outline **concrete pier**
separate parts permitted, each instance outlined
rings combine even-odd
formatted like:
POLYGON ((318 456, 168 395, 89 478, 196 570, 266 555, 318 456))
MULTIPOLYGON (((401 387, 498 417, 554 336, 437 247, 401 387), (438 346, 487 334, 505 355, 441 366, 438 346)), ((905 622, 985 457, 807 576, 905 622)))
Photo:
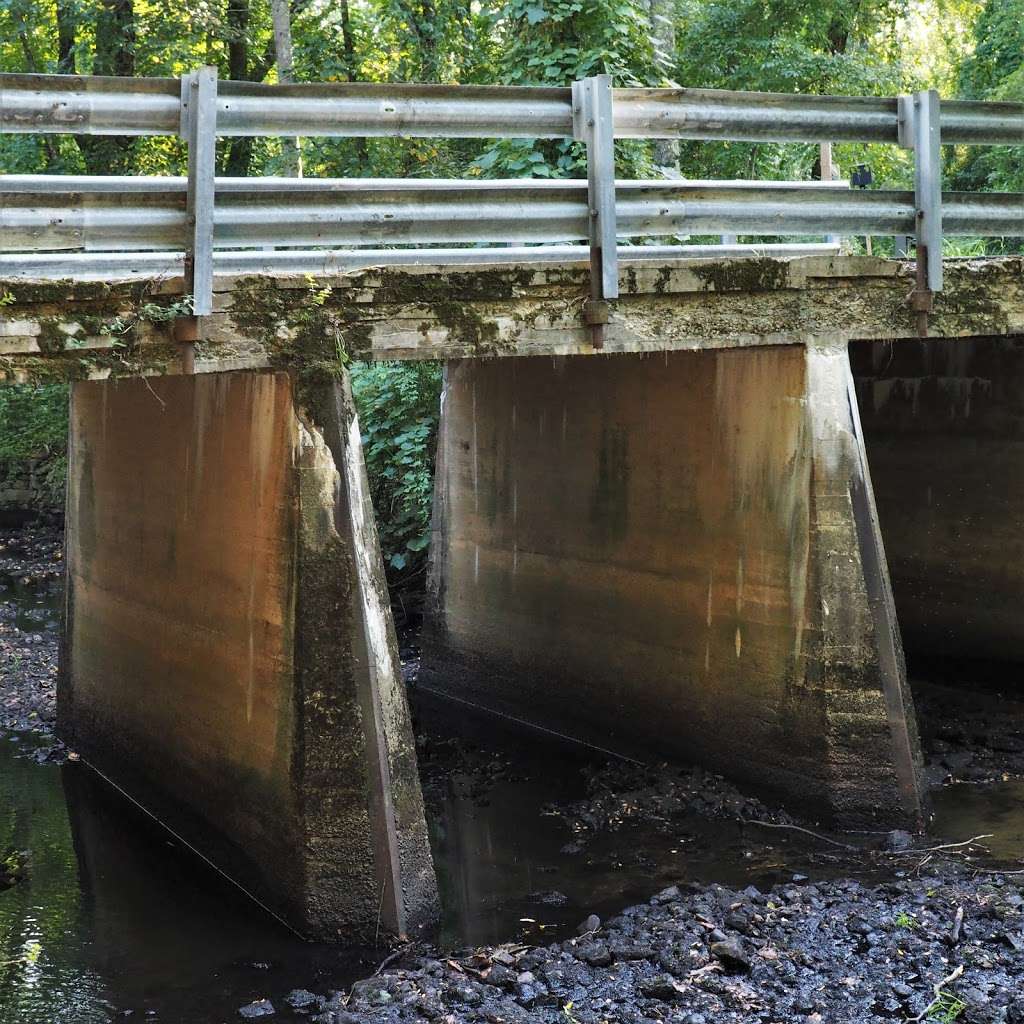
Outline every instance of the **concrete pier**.
POLYGON ((849 823, 920 825, 922 818, 918 744, 845 343, 732 350, 448 363, 437 468, 430 615, 424 649, 422 684, 621 754, 689 759, 849 823))
POLYGON ((67 519, 67 616, 58 709, 62 736, 86 761, 288 924, 306 936, 345 942, 385 932, 412 934, 436 915, 436 892, 410 729, 354 411, 345 381, 326 381, 296 393, 288 373, 235 372, 216 375, 79 383, 73 386, 67 519))
POLYGON ((1009 662, 1024 658, 1024 501, 1024 336, 926 340, 894 344, 861 342, 850 347, 900 622, 908 650, 929 658, 960 657, 1009 662))

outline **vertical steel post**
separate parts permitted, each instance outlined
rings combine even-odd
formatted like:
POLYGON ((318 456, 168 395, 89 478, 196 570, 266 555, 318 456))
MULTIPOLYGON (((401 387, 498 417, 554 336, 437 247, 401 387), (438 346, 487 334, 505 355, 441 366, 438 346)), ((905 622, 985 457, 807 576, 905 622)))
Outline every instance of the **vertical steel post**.
POLYGON ((604 343, 604 329, 609 319, 607 300, 618 297, 617 234, 616 229, 613 121, 611 75, 598 75, 572 83, 574 139, 585 142, 587 151, 590 262, 591 285, 590 296, 584 308, 584 320, 591 327, 594 349, 601 349, 604 343))
POLYGON ((192 296, 193 310, 192 324, 181 325, 177 334, 185 346, 183 353, 183 372, 194 372, 194 342, 202 337, 198 318, 210 315, 213 310, 213 252, 216 126, 217 68, 206 66, 181 77, 181 116, 180 135, 186 140, 188 149, 187 221, 185 276, 186 287, 192 296))
MULTIPOLYGON (((820 180, 830 182, 834 180, 835 174, 833 156, 833 150, 831 141, 819 143, 820 180)), ((841 242, 840 236, 828 232, 825 236, 826 243, 837 244, 841 242)))
POLYGON ((943 285, 942 246, 940 100, 936 90, 927 90, 899 98, 899 140, 901 145, 914 150, 914 162, 917 280, 915 289, 911 294, 911 308, 916 310, 919 336, 926 337, 928 329, 928 313, 932 310, 934 293, 941 291, 943 285))

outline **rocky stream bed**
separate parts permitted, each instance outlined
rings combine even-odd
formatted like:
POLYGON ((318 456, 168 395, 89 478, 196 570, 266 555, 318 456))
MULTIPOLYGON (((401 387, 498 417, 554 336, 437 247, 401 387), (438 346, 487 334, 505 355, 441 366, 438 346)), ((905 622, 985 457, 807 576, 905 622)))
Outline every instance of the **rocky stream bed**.
MULTIPOLYGON (((469 946, 452 936, 378 951, 381 968, 349 986, 326 977, 317 990, 275 988, 232 1011, 235 1019, 303 1019, 325 1024, 408 1022, 558 1022, 562 1024, 677 1022, 681 1024, 906 1021, 1024 1024, 1024 876, 1015 856, 997 861, 972 836, 844 835, 823 832, 701 770, 593 759, 568 770, 582 774, 571 800, 560 791, 528 812, 563 840, 559 862, 578 864, 584 881, 630 871, 635 884, 613 892, 659 891, 633 906, 595 912, 554 888, 528 894, 535 911, 518 911, 519 929, 509 929, 508 941, 469 946), (704 849, 700 883, 680 868, 678 883, 665 886, 676 852, 686 844, 704 849), (738 884, 744 860, 771 867, 763 884, 738 884), (727 866, 714 882, 716 843, 727 866)), ((53 732, 59 630, 54 621, 63 569, 58 524, 42 523, 0 532, 0 730, 19 735, 18 753, 44 762, 67 756, 53 732)), ((1024 776, 1023 705, 990 689, 965 701, 962 688, 923 685, 915 687, 931 783, 937 787, 962 779, 981 786, 1024 776)), ((420 721, 418 742, 425 796, 434 820, 444 826, 456 778, 459 798, 476 807, 506 799, 523 768, 511 747, 493 749, 420 721)), ((406 670, 415 697, 415 652, 410 650, 406 670)), ((212 1008, 206 1021, 233 1019, 212 1008)), ((145 1019, 178 1020, 155 1011, 145 1019)))

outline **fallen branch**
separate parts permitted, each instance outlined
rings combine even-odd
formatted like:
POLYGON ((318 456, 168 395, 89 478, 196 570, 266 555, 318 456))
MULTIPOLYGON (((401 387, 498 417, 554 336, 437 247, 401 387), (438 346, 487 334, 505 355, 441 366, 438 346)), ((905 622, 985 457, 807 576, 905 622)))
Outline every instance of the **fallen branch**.
POLYGON ((782 823, 776 823, 753 819, 740 819, 741 824, 755 825, 766 828, 787 829, 798 831, 840 848, 852 851, 859 851, 860 848, 853 845, 840 842, 800 826, 782 823))
POLYGON ((982 834, 961 842, 939 845, 927 848, 918 848, 891 852, 895 856, 902 856, 936 852, 960 848, 971 845, 982 839, 991 838, 994 834, 982 834))
POLYGON ((401 958, 415 946, 415 942, 407 942, 387 956, 380 964, 374 972, 373 977, 379 976, 385 968, 401 958))
POLYGON ((933 986, 933 991, 934 997, 931 1003, 919 1014, 911 1018, 907 1018, 908 1022, 914 1022, 914 1024, 918 1024, 928 1016, 931 1011, 941 1004, 942 1000, 942 989, 947 985, 953 982, 963 974, 964 970, 964 966, 960 965, 951 973, 933 986))

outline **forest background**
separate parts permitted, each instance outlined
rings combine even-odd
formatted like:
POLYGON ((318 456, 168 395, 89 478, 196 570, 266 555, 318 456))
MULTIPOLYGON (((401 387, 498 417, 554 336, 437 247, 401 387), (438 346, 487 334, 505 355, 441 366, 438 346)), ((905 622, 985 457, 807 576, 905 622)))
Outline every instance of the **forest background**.
MULTIPOLYGON (((205 63, 217 65, 220 77, 248 81, 441 82, 463 84, 563 85, 589 74, 610 73, 616 85, 681 86, 821 94, 890 95, 936 87, 944 98, 1024 101, 1024 0, 289 0, 0 0, 0 71, 174 77, 205 63)), ((354 365, 352 374, 384 554, 392 584, 398 589, 421 586, 429 534, 430 496, 440 383, 438 364, 354 365)), ((294 173, 299 160, 305 176, 386 177, 584 177, 581 148, 571 141, 340 139, 289 140, 233 138, 218 143, 218 173, 237 176, 294 173)), ((821 176, 817 145, 628 141, 617 144, 617 172, 624 177, 808 179, 821 176)), ((185 154, 177 138, 0 135, 0 173, 183 174, 185 154)), ((0 486, 32 463, 51 503, 59 503, 63 486, 67 422, 66 387, 0 387, 0 486)), ((1024 192, 1024 149, 945 147, 945 188, 1024 192)), ((913 173, 906 154, 895 147, 835 145, 834 162, 843 178, 862 163, 871 167, 874 187, 907 188, 913 173)), ((952 255, 1021 250, 1021 239, 957 240, 952 255)))

